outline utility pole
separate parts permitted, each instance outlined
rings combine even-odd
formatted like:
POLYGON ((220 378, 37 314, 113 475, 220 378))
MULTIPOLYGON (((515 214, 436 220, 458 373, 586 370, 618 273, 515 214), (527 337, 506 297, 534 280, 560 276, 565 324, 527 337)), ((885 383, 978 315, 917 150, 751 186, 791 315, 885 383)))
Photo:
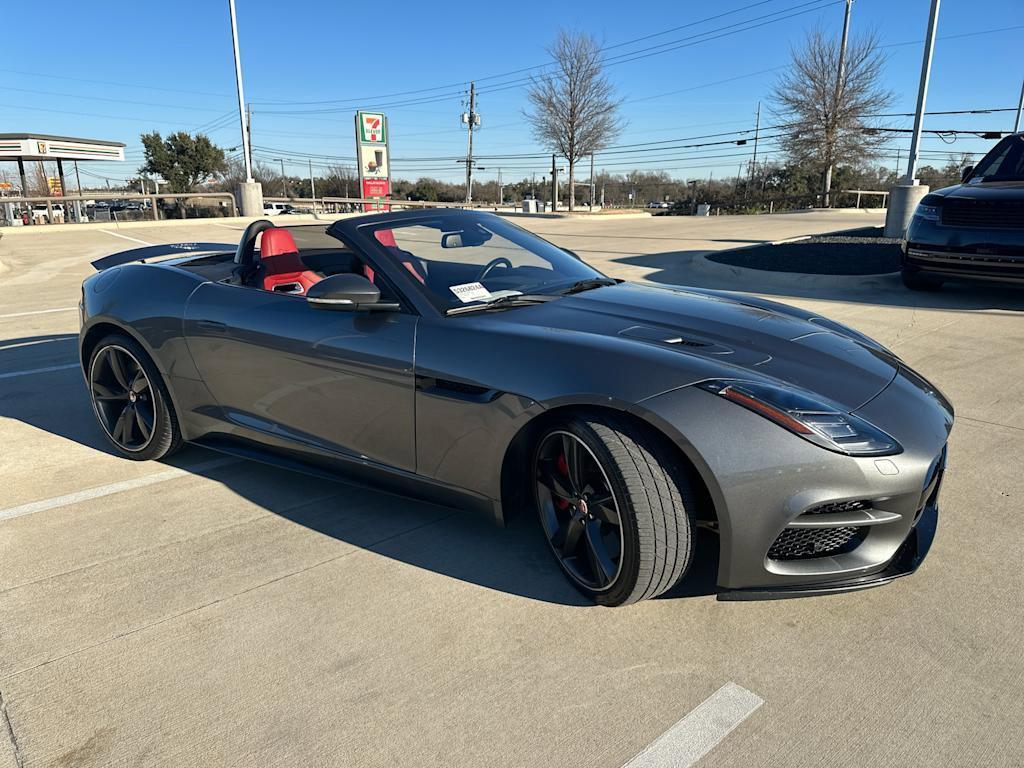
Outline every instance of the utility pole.
POLYGON ((284 158, 274 158, 279 161, 281 165, 282 191, 282 195, 284 198, 288 198, 288 193, 286 177, 285 175, 284 158))
POLYGON ((314 216, 316 213, 316 202, 315 185, 313 173, 312 162, 309 158, 309 174, 311 189, 311 194, 312 200, 313 210, 314 216))
POLYGON ((590 173, 589 196, 589 206, 591 213, 593 208, 595 194, 594 171, 594 156, 592 152, 590 159, 590 173))
POLYGON ((499 207, 503 205, 503 189, 502 174, 500 166, 497 170, 499 191, 499 207))
POLYGON ((552 206, 552 212, 557 212, 558 190, 558 171, 556 165, 556 155, 552 153, 551 160, 552 164, 551 171, 551 184, 552 206))
POLYGON ((826 137, 828 155, 823 186, 824 197, 823 202, 825 208, 831 207, 830 196, 834 157, 837 122, 837 116, 842 98, 845 73, 845 61, 852 4, 853 0, 846 0, 845 7, 844 21, 839 56, 837 78, 833 106, 832 123, 833 127, 826 137))
POLYGON ((759 136, 760 101, 758 100, 755 124, 755 133, 753 149, 753 156, 751 166, 751 184, 754 180, 754 175, 756 171, 757 155, 759 136))
POLYGON ((475 111, 475 84, 471 81, 469 93, 469 109, 468 113, 464 113, 464 118, 467 123, 468 129, 468 141, 466 165, 466 198, 465 202, 468 204, 472 202, 472 179, 473 157, 473 133, 477 117, 475 111))
POLYGON ((1022 112, 1024 112, 1024 82, 1022 82, 1021 92, 1014 127, 1014 132, 1019 132, 1022 120, 1022 112))
POLYGON ((253 182, 248 128, 245 111, 245 105, 242 74, 239 49, 235 4, 235 0, 228 0, 229 6, 235 68, 239 115, 241 123, 246 182, 253 182))

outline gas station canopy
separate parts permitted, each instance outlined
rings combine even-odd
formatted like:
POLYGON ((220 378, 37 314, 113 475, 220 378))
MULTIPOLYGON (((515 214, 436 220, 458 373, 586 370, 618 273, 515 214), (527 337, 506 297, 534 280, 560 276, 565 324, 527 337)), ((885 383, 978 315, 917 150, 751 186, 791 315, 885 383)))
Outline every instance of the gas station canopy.
POLYGON ((125 144, 118 142, 38 134, 9 134, 0 134, 0 159, 29 161, 64 160, 92 160, 123 161, 125 144))
MULTIPOLYGON (((0 137, 0 160, 16 161, 21 182, 20 194, 26 196, 28 187, 25 170, 25 161, 56 161, 58 178, 50 183, 49 196, 62 197, 66 195, 65 173, 63 161, 89 161, 125 161, 125 143, 42 134, 14 133, 2 133, 0 137)), ((14 209, 9 198, 4 201, 3 219, 15 221, 14 209)), ((43 197, 46 201, 47 222, 53 221, 53 209, 49 197, 43 197)), ((75 221, 83 220, 80 201, 75 199, 75 221)))

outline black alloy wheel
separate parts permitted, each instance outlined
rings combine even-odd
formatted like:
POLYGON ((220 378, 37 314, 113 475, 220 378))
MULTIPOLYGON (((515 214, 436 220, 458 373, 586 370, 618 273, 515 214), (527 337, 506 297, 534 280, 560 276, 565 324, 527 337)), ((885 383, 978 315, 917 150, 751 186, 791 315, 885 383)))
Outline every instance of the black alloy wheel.
POLYGON ((569 576, 588 591, 599 592, 608 589, 615 581, 621 569, 623 549, 622 523, 618 506, 607 474, 590 448, 575 435, 561 430, 548 433, 540 444, 536 456, 536 490, 541 523, 552 550, 569 576))
POLYGON ((102 348, 94 357, 90 369, 90 390, 96 413, 101 425, 111 440, 124 451, 137 452, 144 450, 152 439, 156 418, 156 406, 152 384, 139 360, 125 348, 117 345, 109 345, 102 348))

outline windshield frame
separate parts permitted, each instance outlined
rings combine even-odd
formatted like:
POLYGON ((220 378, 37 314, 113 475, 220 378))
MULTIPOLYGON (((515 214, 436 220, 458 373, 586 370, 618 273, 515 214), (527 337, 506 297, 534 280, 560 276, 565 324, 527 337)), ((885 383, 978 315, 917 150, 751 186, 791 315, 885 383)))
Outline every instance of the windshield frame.
MULTIPOLYGON (((444 302, 433 290, 410 278, 407 271, 394 256, 374 235, 377 230, 417 226, 455 214, 463 225, 478 223, 489 228, 496 222, 513 230, 524 239, 536 241, 565 254, 566 258, 576 261, 593 274, 565 278, 544 287, 540 292, 558 298, 561 290, 583 278, 606 278, 607 276, 572 252, 504 218, 488 212, 480 212, 461 209, 434 208, 421 211, 406 211, 340 220, 328 230, 328 234, 350 242, 356 240, 370 262, 384 265, 386 275, 399 284, 403 293, 410 294, 411 303, 428 305, 432 312, 444 317, 449 309, 461 306, 473 306, 473 303, 444 302), (350 234, 343 233, 342 229, 349 229, 350 234)), ((528 251, 533 252, 521 243, 514 243, 528 251)), ((538 293, 532 289, 527 293, 538 293)))

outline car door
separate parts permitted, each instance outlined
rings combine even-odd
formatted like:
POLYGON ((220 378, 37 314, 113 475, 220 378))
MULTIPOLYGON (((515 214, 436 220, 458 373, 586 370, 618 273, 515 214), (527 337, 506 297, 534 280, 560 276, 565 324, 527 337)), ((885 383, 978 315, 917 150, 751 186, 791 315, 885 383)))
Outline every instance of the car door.
POLYGON ((408 312, 356 312, 313 308, 303 297, 220 283, 205 283, 194 292, 186 308, 184 325, 187 343, 202 378, 224 413, 225 420, 249 432, 253 431, 415 472, 414 393, 413 357, 417 316, 408 312))

